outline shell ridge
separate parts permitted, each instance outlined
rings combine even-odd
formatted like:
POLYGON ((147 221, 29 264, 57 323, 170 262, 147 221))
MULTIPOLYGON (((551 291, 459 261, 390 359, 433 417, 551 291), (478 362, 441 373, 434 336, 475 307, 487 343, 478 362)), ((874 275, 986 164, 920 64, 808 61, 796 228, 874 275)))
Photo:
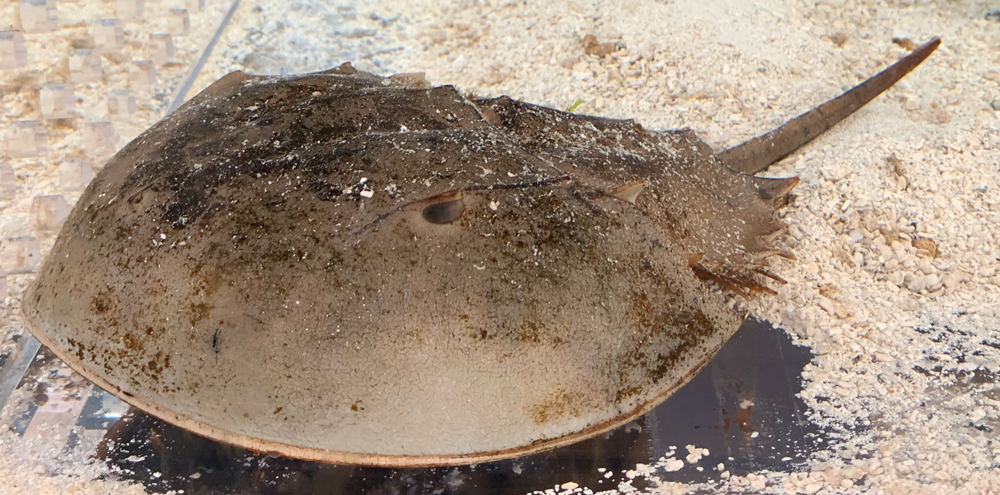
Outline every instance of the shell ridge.
POLYGON ((486 185, 474 185, 450 190, 443 193, 436 194, 428 198, 417 199, 397 206, 386 212, 381 214, 372 221, 356 230, 353 235, 357 235, 376 227, 382 222, 395 214, 415 205, 423 203, 430 199, 462 192, 489 191, 515 189, 524 189, 557 186, 573 179, 567 175, 562 175, 558 177, 525 183, 505 183, 486 185))

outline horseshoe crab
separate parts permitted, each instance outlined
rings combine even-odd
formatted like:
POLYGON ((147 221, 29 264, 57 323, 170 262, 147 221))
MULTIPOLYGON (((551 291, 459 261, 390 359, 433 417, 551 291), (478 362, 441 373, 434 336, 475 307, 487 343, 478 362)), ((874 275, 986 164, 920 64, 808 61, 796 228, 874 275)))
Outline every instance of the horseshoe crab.
POLYGON ((23 316, 32 333, 64 361, 98 385, 157 417, 213 439, 302 459, 389 466, 473 463, 527 454, 600 434, 651 409, 695 375, 739 327, 743 319, 704 284, 709 279, 743 295, 768 290, 761 259, 777 252, 765 238, 783 227, 774 214, 798 180, 754 176, 873 99, 925 59, 939 44, 937 37, 868 81, 773 131, 718 154, 688 129, 653 133, 630 121, 576 115, 513 100, 465 96, 450 86, 430 87, 413 74, 381 78, 346 65, 324 72, 280 78, 230 73, 133 141, 112 158, 82 195, 23 301, 23 316))

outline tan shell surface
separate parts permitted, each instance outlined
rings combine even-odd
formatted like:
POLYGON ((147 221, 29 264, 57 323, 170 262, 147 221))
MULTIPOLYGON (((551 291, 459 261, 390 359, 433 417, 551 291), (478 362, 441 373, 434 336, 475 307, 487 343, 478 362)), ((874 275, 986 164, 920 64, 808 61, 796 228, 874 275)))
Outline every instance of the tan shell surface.
POLYGON ((741 319, 712 295, 690 269, 688 255, 699 252, 721 259, 756 249, 748 241, 777 225, 771 205, 760 199, 751 178, 719 167, 709 149, 690 132, 650 133, 629 122, 580 117, 505 100, 469 100, 450 87, 421 88, 344 69, 306 76, 261 78, 232 73, 131 143, 109 162, 78 202, 24 301, 24 315, 35 335, 74 368, 131 403, 170 422, 220 440, 308 459, 386 465, 463 463, 519 455, 592 436, 643 413, 689 380, 737 328, 741 319), (611 187, 637 180, 651 181, 635 205, 608 193, 611 187), (684 234, 705 223, 708 235, 684 234), (730 221, 732 236, 715 236, 730 221), (569 128, 551 130, 566 118, 569 128))

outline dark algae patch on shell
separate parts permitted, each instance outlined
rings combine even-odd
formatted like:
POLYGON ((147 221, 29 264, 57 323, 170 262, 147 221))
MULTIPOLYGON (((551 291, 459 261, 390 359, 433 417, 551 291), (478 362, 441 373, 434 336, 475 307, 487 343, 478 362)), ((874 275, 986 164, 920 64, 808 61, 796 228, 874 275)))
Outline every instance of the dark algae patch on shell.
POLYGON ((798 179, 763 179, 753 175, 806 143, 892 85, 936 49, 936 38, 896 64, 840 97, 755 140, 717 154, 691 130, 649 131, 632 122, 577 115, 509 99, 468 97, 450 86, 429 87, 413 74, 381 78, 345 65, 327 72, 285 77, 256 77, 237 72, 224 77, 117 153, 85 191, 24 300, 24 316, 33 333, 74 369, 143 410, 202 435, 254 449, 307 459, 379 465, 432 465, 470 463, 527 454, 596 435, 642 414, 681 387, 711 359, 744 319, 706 285, 709 280, 744 296, 770 291, 765 258, 782 252, 766 240, 784 227, 775 214, 798 179))

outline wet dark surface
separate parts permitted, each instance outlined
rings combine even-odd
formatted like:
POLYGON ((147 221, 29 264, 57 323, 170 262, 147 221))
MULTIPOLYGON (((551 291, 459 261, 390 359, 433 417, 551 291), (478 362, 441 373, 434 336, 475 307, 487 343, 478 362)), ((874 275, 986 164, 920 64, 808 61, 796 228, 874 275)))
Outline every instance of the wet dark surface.
MULTIPOLYGON (((239 493, 244 494, 406 494, 411 493, 476 494, 530 493, 572 482, 596 492, 617 488, 622 481, 640 489, 651 484, 640 475, 631 480, 627 473, 641 463, 654 466, 654 476, 663 481, 706 482, 720 479, 718 464, 735 476, 763 470, 791 471, 812 452, 825 447, 819 429, 807 421, 805 404, 794 395, 801 389, 800 372, 813 356, 808 348, 794 346, 787 335, 764 322, 748 320, 705 369, 671 398, 640 419, 599 437, 548 452, 500 462, 446 468, 399 469, 338 466, 269 456, 201 438, 133 409, 110 428, 97 450, 97 457, 116 468, 118 478, 140 482, 151 492, 182 490, 187 494, 239 493), (688 445, 709 450, 699 461, 672 472, 656 466, 663 455, 683 460, 688 454, 688 445)), ((76 424, 102 428, 111 421, 96 416, 102 409, 90 403, 76 424)))

